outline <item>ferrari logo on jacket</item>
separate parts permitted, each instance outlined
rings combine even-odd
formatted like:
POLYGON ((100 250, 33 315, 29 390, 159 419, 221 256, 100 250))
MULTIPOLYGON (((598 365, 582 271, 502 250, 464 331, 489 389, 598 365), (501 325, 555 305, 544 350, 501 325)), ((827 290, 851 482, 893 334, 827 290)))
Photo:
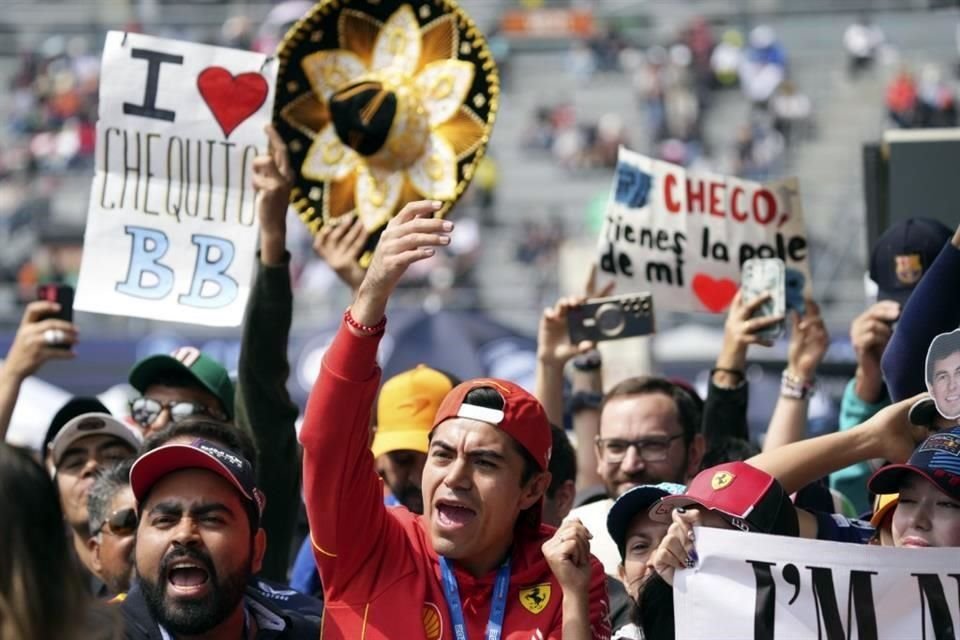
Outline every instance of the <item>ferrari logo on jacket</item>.
POLYGON ((543 583, 519 591, 519 598, 521 603, 525 609, 534 614, 539 614, 548 604, 550 600, 551 590, 551 585, 548 583, 543 583))

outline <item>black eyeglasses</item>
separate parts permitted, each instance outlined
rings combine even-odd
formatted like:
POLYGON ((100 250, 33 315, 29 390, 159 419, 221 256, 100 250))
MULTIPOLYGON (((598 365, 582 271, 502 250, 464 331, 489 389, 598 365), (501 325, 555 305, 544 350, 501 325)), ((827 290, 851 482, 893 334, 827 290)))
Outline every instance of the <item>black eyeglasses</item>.
POLYGON ((130 402, 130 409, 132 418, 143 427, 147 427, 154 422, 164 409, 169 409, 171 422, 178 422, 192 416, 203 415, 223 421, 227 416, 200 403, 181 401, 172 401, 164 403, 149 397, 139 397, 130 402))
POLYGON ((97 529, 92 532, 92 535, 96 535, 102 532, 121 537, 129 536, 134 534, 138 524, 138 520, 136 512, 133 508, 127 508, 118 510, 111 514, 97 529))
POLYGON ((628 440, 616 438, 596 439, 597 444, 600 449, 604 461, 614 465, 623 461, 630 447, 635 447, 640 458, 647 463, 667 461, 670 445, 675 439, 683 438, 682 434, 671 436, 659 437, 637 440, 628 440))

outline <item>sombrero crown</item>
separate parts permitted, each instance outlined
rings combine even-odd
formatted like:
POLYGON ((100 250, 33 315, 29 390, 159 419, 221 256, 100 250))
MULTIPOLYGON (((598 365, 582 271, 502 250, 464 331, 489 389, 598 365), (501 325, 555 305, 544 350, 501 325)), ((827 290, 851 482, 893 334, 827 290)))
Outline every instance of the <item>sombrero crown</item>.
POLYGON ((275 115, 278 128, 288 145, 291 160, 298 173, 291 201, 313 233, 353 212, 372 234, 366 251, 372 250, 384 225, 408 200, 431 199, 445 202, 438 215, 444 215, 466 188, 488 140, 497 109, 500 86, 494 61, 483 37, 468 16, 452 0, 323 0, 292 28, 278 50, 280 65, 275 115))

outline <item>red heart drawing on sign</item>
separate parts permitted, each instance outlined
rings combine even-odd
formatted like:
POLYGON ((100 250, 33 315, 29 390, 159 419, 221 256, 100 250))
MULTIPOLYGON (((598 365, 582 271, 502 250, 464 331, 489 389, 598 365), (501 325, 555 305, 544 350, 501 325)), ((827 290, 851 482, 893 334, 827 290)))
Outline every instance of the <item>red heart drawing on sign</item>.
POLYGON ((715 279, 705 274, 695 274, 692 283, 692 288, 695 294, 705 307, 712 312, 717 313, 724 311, 737 293, 738 287, 737 283, 732 280, 724 278, 720 279, 715 279))
POLYGON ((226 136, 230 135, 233 130, 249 117, 258 111, 265 101, 269 90, 267 83, 263 76, 254 72, 244 73, 234 76, 223 67, 213 66, 205 69, 198 75, 197 86, 201 95, 226 136))

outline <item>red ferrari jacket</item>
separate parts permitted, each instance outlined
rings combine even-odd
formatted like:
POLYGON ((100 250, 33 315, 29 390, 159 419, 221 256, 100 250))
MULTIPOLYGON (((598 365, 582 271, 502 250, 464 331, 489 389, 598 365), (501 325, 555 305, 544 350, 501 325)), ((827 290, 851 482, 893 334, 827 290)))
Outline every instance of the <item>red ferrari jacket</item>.
MULTIPOLYGON (((304 492, 316 562, 324 586, 325 608, 321 638, 358 640, 397 639, 453 640, 453 635, 438 562, 423 519, 400 507, 388 508, 383 504, 383 488, 369 446, 369 419, 381 373, 375 361, 379 338, 354 336, 344 323, 323 359, 322 369, 310 396, 300 437, 304 450, 304 492)), ((541 544, 551 536, 554 529, 543 524, 535 536, 514 540, 511 577, 503 628, 503 640, 562 639, 562 590, 541 552, 541 544)), ((477 579, 454 565, 469 639, 483 640, 489 616, 496 571, 477 579)), ((601 563, 592 557, 590 620, 595 640, 610 638, 605 578, 601 563)))

